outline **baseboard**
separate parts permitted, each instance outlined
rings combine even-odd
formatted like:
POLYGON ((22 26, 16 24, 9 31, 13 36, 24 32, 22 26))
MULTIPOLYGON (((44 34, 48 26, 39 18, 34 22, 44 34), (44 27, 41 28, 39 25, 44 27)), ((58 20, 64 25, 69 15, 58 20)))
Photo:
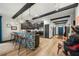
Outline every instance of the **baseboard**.
POLYGON ((7 41, 3 41, 0 43, 10 42, 14 40, 5 40, 7 41))

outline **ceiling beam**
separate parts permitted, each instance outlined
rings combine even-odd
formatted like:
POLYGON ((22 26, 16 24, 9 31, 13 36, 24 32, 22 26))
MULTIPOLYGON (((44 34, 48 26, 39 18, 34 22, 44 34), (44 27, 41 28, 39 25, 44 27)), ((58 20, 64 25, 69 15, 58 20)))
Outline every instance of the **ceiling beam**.
POLYGON ((66 18, 70 17, 70 15, 65 15, 67 16, 63 16, 51 19, 51 21, 59 19, 66 18))
POLYGON ((67 10, 78 6, 78 3, 73 3, 75 4, 72 4, 68 6, 61 8, 57 10, 52 11, 39 16, 33 18, 33 20, 43 17, 53 14, 64 11, 65 10, 67 10))
POLYGON ((36 3, 27 3, 15 14, 12 18, 14 19, 24 12, 25 11, 31 7, 31 6, 35 4, 36 3))
POLYGON ((67 23, 68 20, 62 20, 60 21, 56 21, 52 23, 59 24, 63 24, 67 23))
POLYGON ((55 21, 52 23, 57 23, 60 22, 59 23, 63 22, 67 22, 69 20, 59 20, 61 21, 55 21))
POLYGON ((68 22, 63 22, 59 23, 55 23, 56 25, 59 24, 66 24, 68 22))

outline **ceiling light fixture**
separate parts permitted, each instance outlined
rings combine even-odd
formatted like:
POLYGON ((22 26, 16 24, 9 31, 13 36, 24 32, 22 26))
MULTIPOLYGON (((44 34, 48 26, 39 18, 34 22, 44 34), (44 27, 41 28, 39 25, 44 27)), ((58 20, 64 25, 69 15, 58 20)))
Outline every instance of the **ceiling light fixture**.
POLYGON ((29 10, 29 20, 32 20, 32 17, 30 7, 29 10))

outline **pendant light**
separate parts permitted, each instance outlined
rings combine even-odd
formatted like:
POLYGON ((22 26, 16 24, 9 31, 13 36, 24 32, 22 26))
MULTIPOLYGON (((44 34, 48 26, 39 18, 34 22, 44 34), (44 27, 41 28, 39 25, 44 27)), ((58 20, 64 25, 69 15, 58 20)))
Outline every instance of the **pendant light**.
POLYGON ((30 23, 32 19, 30 8, 29 9, 29 18, 28 19, 30 23))
POLYGON ((24 23, 23 17, 21 13, 21 16, 20 23, 24 23))

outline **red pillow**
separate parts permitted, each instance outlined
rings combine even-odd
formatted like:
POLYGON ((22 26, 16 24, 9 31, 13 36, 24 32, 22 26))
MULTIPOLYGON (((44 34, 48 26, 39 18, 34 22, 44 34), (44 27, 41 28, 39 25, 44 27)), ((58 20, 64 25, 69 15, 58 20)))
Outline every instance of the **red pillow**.
POLYGON ((74 50, 79 49, 79 44, 77 44, 73 46, 69 46, 70 49, 74 50))

